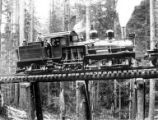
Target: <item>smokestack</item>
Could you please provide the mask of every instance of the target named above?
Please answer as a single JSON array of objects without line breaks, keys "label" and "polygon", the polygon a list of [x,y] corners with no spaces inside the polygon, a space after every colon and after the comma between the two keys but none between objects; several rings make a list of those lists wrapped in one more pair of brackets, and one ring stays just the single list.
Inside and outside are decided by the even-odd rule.
[{"label": "smokestack", "polygon": [[125,39],[126,37],[126,27],[122,27],[121,31],[122,35],[122,39]]}]

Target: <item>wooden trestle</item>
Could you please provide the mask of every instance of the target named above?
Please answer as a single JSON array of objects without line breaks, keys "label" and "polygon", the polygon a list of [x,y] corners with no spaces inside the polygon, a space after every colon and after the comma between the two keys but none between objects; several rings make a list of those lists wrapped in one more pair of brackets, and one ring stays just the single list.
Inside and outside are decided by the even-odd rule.
[{"label": "wooden trestle", "polygon": [[98,70],[86,70],[72,71],[68,71],[64,72],[64,71],[59,72],[41,71],[35,72],[33,71],[29,73],[25,74],[21,74],[9,75],[10,76],[5,75],[1,76],[0,79],[0,83],[11,83],[30,82],[56,82],[67,81],[86,80],[108,80],[119,79],[123,79],[142,78],[146,79],[151,78],[158,78],[158,69],[153,67],[134,67],[136,68],[124,69],[116,69]]},{"label": "wooden trestle", "polygon": [[88,104],[85,104],[85,105],[87,112],[87,118],[90,120],[91,120],[91,114],[90,101],[88,95],[89,91],[88,90],[88,81],[91,80],[106,80],[123,79],[142,78],[146,79],[151,78],[158,78],[158,69],[153,67],[134,67],[132,68],[123,68],[125,69],[120,68],[116,69],[117,68],[110,69],[112,68],[104,69],[87,70],[69,71],[62,71],[54,72],[50,70],[44,71],[34,70],[36,71],[31,71],[23,73],[11,75],[6,75],[0,76],[0,84],[15,83],[17,83],[30,82],[34,92],[30,94],[33,96],[35,96],[34,99],[35,99],[36,107],[37,120],[43,120],[43,116],[41,104],[40,99],[39,86],[38,82],[53,82],[70,81],[85,80],[86,86],[85,92],[86,90],[87,95],[85,96]]}]

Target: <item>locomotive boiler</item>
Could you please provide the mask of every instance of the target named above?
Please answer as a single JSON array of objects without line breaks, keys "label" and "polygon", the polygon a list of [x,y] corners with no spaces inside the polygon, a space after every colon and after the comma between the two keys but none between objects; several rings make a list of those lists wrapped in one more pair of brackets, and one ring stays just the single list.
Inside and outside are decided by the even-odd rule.
[{"label": "locomotive boiler", "polygon": [[85,60],[89,61],[87,66],[97,68],[97,67],[102,68],[123,67],[131,67],[133,59],[135,59],[135,54],[133,41],[129,39],[120,39],[118,40],[114,38],[114,32],[112,30],[108,30],[106,34],[107,36],[107,38],[103,40],[96,40],[92,46],[92,47],[89,48],[89,54],[85,56]]}]

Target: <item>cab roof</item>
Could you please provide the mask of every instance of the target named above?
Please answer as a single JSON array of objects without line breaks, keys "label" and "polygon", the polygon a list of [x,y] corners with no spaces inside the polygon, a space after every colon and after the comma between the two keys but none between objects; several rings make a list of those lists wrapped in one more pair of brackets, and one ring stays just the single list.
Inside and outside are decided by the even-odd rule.
[{"label": "cab roof", "polygon": [[46,34],[43,35],[44,38],[54,38],[66,36],[78,36],[78,34],[74,31],[65,31],[63,32],[59,32]]}]

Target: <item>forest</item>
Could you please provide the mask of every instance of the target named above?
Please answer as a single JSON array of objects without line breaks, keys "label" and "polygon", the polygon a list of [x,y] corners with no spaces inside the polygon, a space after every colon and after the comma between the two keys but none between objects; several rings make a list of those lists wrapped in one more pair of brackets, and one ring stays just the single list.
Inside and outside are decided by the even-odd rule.
[{"label": "forest", "polygon": [[[1,61],[0,64],[0,75],[13,74],[15,73],[17,60],[16,51],[17,47],[25,40],[29,42],[35,41],[40,33],[44,34],[65,31],[72,31],[76,25],[80,25],[80,33],[85,34],[86,12],[87,6],[83,4],[84,0],[81,0],[72,5],[70,0],[50,0],[48,15],[48,18],[43,21],[37,14],[36,1],[30,0],[1,0],[0,3],[0,56]],[[93,120],[105,119],[106,118],[110,120],[125,119],[123,120],[132,119],[136,119],[136,109],[135,104],[137,104],[134,97],[136,89],[134,88],[135,82],[128,79],[126,80],[91,81],[89,83],[89,94],[91,102],[90,104],[92,112]],[[80,109],[83,103],[84,88],[80,87],[84,84],[83,81],[75,82],[50,82],[40,83],[40,89],[42,108],[44,115],[44,120],[57,119],[62,119],[61,116],[68,120],[79,120],[84,119],[83,117],[85,113]],[[4,97],[3,104],[1,107],[1,116],[6,119],[10,120],[25,119],[33,120],[36,117],[34,112],[30,113],[29,97],[30,97],[29,91],[30,83],[16,83],[14,84],[2,84],[0,88],[2,92],[0,94]],[[99,39],[105,39],[105,34],[108,29],[113,29],[115,32],[116,39],[121,39],[121,27],[119,21],[118,14],[116,10],[117,0],[99,0],[96,2],[91,2],[89,9],[89,23],[94,29],[98,31]],[[140,64],[150,64],[143,60],[144,53],[149,49],[150,37],[150,27],[149,0],[143,0],[139,6],[136,6],[131,17],[126,26],[127,34],[132,33],[136,34],[135,42],[136,40],[136,57]],[[149,109],[149,82],[148,80],[144,83],[146,87],[145,92],[145,106],[144,110],[146,119],[148,117]],[[155,110],[157,106],[157,95],[155,98]],[[10,113],[6,111],[6,106],[9,106]]]}]

